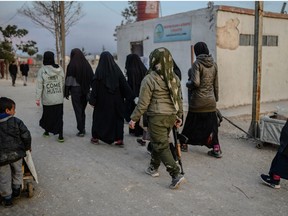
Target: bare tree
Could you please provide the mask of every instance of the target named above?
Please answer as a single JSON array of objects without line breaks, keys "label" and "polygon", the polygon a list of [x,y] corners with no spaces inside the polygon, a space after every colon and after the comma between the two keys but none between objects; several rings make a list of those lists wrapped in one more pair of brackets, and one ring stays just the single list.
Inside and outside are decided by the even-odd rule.
[{"label": "bare tree", "polygon": [[[19,10],[19,13],[30,18],[35,24],[46,29],[54,36],[55,40],[56,54],[58,62],[60,62],[60,53],[65,52],[61,50],[63,48],[60,46],[61,42],[61,26],[60,5],[60,1],[34,1],[36,2],[31,2],[31,6],[26,6]],[[84,15],[82,11],[82,4],[78,2],[72,1],[65,1],[64,7],[65,27],[65,36],[69,34],[70,28],[78,22]]]},{"label": "bare tree", "polygon": [[117,31],[119,27],[123,25],[129,24],[130,23],[134,23],[136,21],[137,15],[137,1],[128,1],[128,7],[121,11],[121,15],[123,16],[124,20],[122,20],[120,26],[118,26],[116,26],[114,32],[113,36],[115,37],[115,41],[117,41]]}]

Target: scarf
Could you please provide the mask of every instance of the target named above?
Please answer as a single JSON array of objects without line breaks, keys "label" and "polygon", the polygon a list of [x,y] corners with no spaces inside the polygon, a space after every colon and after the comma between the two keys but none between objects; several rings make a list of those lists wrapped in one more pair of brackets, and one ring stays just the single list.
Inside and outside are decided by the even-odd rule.
[{"label": "scarf", "polygon": [[83,93],[88,93],[90,89],[92,78],[93,80],[93,71],[91,66],[80,49],[76,48],[72,50],[70,56],[70,61],[67,67],[67,72],[66,77],[71,76],[75,78],[77,82],[80,86]]},{"label": "scarf", "polygon": [[119,78],[121,74],[123,74],[121,70],[114,60],[113,56],[107,51],[101,53],[98,65],[96,69],[94,79],[100,80],[108,89],[108,92],[114,94],[116,89],[118,89],[119,85]]},{"label": "scarf", "polygon": [[50,51],[48,51],[44,53],[43,60],[43,65],[50,65],[54,67],[55,68],[59,68],[59,65],[55,64],[54,55],[54,53]]},{"label": "scarf", "polygon": [[141,82],[146,74],[147,70],[145,66],[138,55],[136,54],[130,54],[126,57],[125,70],[126,68],[127,79],[128,83],[134,92],[137,97],[139,96],[140,86],[141,86]]},{"label": "scarf", "polygon": [[167,85],[168,89],[169,89],[170,97],[173,103],[175,108],[178,112],[179,106],[178,102],[180,98],[177,80],[176,75],[173,70],[173,61],[172,56],[168,49],[162,47],[156,49],[150,54],[149,59],[149,63],[150,67],[148,73],[152,72],[150,71],[155,71]]}]

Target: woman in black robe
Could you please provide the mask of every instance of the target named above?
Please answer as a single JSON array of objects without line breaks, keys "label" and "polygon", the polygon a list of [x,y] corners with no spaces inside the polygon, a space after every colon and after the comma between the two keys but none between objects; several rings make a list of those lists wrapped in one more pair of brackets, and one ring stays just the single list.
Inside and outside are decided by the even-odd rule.
[{"label": "woman in black robe", "polygon": [[109,144],[115,143],[115,145],[123,146],[124,120],[124,99],[133,100],[134,96],[132,91],[127,82],[122,72],[118,66],[115,62],[112,55],[109,52],[105,51],[100,56],[99,62],[93,79],[92,86],[92,91],[89,103],[94,107],[93,115],[92,130],[92,134],[91,143],[98,143],[98,140],[101,140]]},{"label": "woman in black robe", "polygon": [[[145,66],[142,62],[140,58],[137,54],[129,54],[126,59],[125,68],[126,69],[127,81],[135,96],[135,97],[139,97],[139,94],[141,83],[147,71],[147,70]],[[130,117],[136,105],[134,101],[135,100],[126,100],[125,103],[125,118],[128,123],[131,120]],[[134,134],[135,136],[139,136],[143,135],[143,130],[139,125],[139,120],[135,125],[135,129],[130,129],[129,127],[129,132],[130,134]]]},{"label": "woman in black robe", "polygon": [[67,71],[65,83],[65,96],[68,100],[70,93],[71,95],[73,108],[75,113],[77,123],[77,127],[78,131],[77,136],[82,137],[86,134],[85,127],[85,118],[86,120],[85,110],[88,102],[88,98],[93,77],[93,71],[91,66],[80,49],[76,48],[71,51],[70,61],[67,67]]},{"label": "woman in black robe", "polygon": [[280,146],[278,150],[276,155],[272,161],[269,173],[269,175],[261,174],[261,179],[264,183],[273,188],[278,189],[280,188],[280,179],[282,178],[288,180],[288,129],[288,121],[286,121],[286,123],[282,129],[280,137]]}]

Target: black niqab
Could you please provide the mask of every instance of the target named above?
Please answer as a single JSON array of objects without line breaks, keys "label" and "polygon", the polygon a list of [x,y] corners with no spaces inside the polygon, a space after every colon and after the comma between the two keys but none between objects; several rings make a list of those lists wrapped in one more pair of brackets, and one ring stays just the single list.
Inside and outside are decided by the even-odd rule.
[{"label": "black niqab", "polygon": [[141,82],[146,74],[147,70],[145,66],[138,55],[136,54],[129,54],[126,59],[125,68],[127,72],[127,73],[128,83],[137,97],[139,96],[140,86],[141,86]]},{"label": "black niqab", "polygon": [[96,69],[94,79],[96,79],[102,81],[107,88],[110,93],[114,93],[115,91],[119,86],[119,78],[120,74],[124,75],[123,74],[121,70],[114,60],[113,56],[107,51],[101,53],[98,65]]},{"label": "black niqab", "polygon": [[77,82],[80,86],[83,93],[88,93],[91,85],[91,82],[93,78],[93,71],[91,66],[80,49],[76,48],[71,50],[70,61],[67,67],[67,73],[66,77],[71,76],[75,78]]}]

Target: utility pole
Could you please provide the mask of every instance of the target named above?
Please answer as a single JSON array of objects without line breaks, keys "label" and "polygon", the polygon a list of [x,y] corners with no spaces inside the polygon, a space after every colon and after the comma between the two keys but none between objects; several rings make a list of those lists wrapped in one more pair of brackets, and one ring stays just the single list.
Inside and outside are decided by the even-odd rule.
[{"label": "utility pole", "polygon": [[252,110],[252,118],[249,130],[249,134],[251,134],[254,138],[259,137],[259,124],[260,106],[261,84],[261,80],[262,58],[262,44],[263,22],[263,1],[256,1],[255,4],[255,12],[254,33],[254,55],[253,76],[253,89]]},{"label": "utility pole", "polygon": [[65,7],[64,5],[65,3],[64,1],[60,1],[60,13],[61,27],[60,32],[61,30],[61,35],[60,33],[61,39],[61,56],[62,60],[61,65],[64,71],[65,74],[65,13],[64,15]]}]

